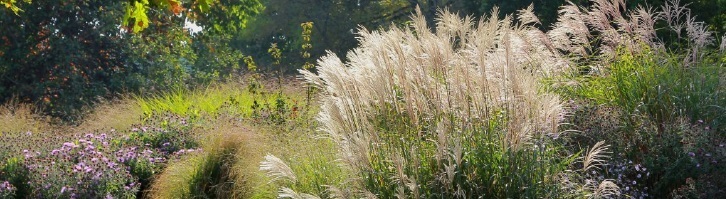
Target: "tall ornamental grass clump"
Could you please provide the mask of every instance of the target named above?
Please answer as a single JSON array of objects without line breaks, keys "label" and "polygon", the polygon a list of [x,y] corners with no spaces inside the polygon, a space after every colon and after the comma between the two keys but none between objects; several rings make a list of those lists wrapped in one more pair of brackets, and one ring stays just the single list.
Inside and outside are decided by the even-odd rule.
[{"label": "tall ornamental grass clump", "polygon": [[198,150],[187,150],[188,155],[184,156],[180,159],[172,162],[154,181],[149,196],[152,198],[238,198],[233,196],[233,187],[236,185],[234,180],[235,176],[232,172],[232,168],[236,161],[235,154],[244,146],[241,142],[248,136],[246,132],[233,132],[223,131],[221,132],[209,132],[208,137],[202,140],[202,147]]},{"label": "tall ornamental grass clump", "polygon": [[[531,7],[518,13],[518,23],[513,23],[513,17],[497,18],[496,9],[491,16],[476,22],[470,17],[461,18],[444,10],[437,19],[435,30],[429,28],[420,12],[414,16],[410,27],[392,27],[386,31],[360,30],[360,46],[350,52],[345,63],[332,53],[319,59],[318,74],[302,71],[306,80],[322,88],[321,111],[318,117],[324,132],[339,145],[341,161],[356,175],[349,187],[330,189],[368,197],[389,198],[469,198],[473,197],[516,198],[562,197],[575,195],[605,195],[617,193],[617,187],[607,181],[586,180],[574,172],[566,172],[576,157],[564,150],[557,140],[560,135],[558,128],[564,116],[564,109],[558,96],[543,90],[538,82],[543,77],[566,70],[569,63],[551,43],[550,37],[532,25],[538,23]],[[584,167],[583,171],[589,171],[603,163],[606,150],[594,150],[582,161],[594,164]],[[283,188],[281,195],[291,191]]]}]

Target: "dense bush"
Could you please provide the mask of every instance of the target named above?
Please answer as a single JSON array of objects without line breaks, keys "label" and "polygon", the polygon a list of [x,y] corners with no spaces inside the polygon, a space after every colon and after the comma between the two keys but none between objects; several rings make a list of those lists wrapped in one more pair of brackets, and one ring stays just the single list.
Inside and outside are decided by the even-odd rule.
[{"label": "dense bush", "polygon": [[[239,74],[241,53],[227,45],[230,36],[225,32],[201,32],[193,35],[183,24],[191,18],[183,15],[173,17],[167,12],[149,12],[145,31],[138,33],[127,32],[119,28],[120,19],[126,14],[124,9],[128,2],[110,1],[34,1],[17,5],[24,11],[20,14],[9,12],[0,12],[0,35],[0,66],[0,102],[4,103],[13,100],[36,104],[45,112],[68,121],[77,121],[82,115],[83,109],[102,100],[130,93],[145,93],[163,91],[173,88],[189,88],[228,78]],[[241,7],[231,2],[215,5],[236,7],[247,18],[255,13],[246,11],[260,8],[259,2],[249,1]],[[209,23],[222,24],[226,21],[216,21]],[[198,20],[207,19],[199,15]],[[234,21],[237,25],[244,22]]]},{"label": "dense bush", "polygon": [[[676,197],[681,192],[674,191],[683,187],[693,186],[687,193],[697,197],[711,197],[720,192],[712,187],[723,185],[722,181],[707,177],[723,174],[718,170],[724,168],[723,157],[713,155],[722,153],[721,145],[725,137],[724,130],[724,115],[726,100],[723,80],[726,72],[720,64],[721,54],[714,53],[697,62],[684,62],[684,56],[655,50],[635,52],[624,49],[618,55],[614,62],[605,69],[604,75],[584,78],[581,87],[570,92],[578,100],[591,101],[583,106],[576,108],[573,124],[587,136],[612,141],[617,155],[610,173],[613,178],[617,178],[620,186],[629,190],[628,195],[635,196]],[[599,106],[601,110],[606,106],[615,117],[603,117],[603,115],[589,115],[587,109]],[[605,126],[603,122],[614,124]]]},{"label": "dense bush", "polygon": [[724,94],[726,71],[723,66],[723,51],[713,50],[714,39],[703,23],[698,23],[687,8],[678,6],[677,2],[670,2],[662,6],[653,22],[666,24],[666,28],[658,30],[673,38],[643,40],[618,47],[611,56],[601,57],[588,64],[597,66],[575,72],[560,92],[572,99],[573,117],[567,121],[581,134],[573,136],[573,144],[588,144],[602,139],[612,144],[614,155],[605,178],[613,178],[626,196],[663,198],[668,197],[711,198],[724,193],[718,187],[725,183],[712,176],[723,176],[723,156],[713,155],[723,153],[724,127],[726,100]]},{"label": "dense bush", "polygon": [[126,40],[116,26],[118,18],[123,12],[121,3],[116,1],[98,1],[90,2],[72,1],[63,3],[50,1],[34,1],[29,4],[21,4],[21,9],[26,11],[21,15],[16,15],[10,12],[0,12],[2,43],[0,43],[0,73],[3,77],[1,81],[0,101],[5,102],[15,97],[22,101],[42,104],[54,115],[69,115],[76,114],[79,108],[95,100],[97,96],[107,96],[123,89],[124,85],[122,81],[124,74],[123,60],[126,52],[120,47]]}]

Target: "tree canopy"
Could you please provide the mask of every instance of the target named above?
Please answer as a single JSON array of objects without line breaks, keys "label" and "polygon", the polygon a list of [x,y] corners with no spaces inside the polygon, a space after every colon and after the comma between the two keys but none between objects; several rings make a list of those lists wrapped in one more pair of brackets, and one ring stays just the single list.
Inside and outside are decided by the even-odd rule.
[{"label": "tree canopy", "polygon": [[[157,91],[175,87],[188,86],[220,79],[235,73],[240,64],[241,52],[228,47],[227,42],[231,37],[231,33],[245,27],[246,21],[264,8],[258,0],[234,0],[168,1],[61,0],[57,1],[2,1],[9,8],[0,12],[0,73],[0,101],[16,100],[39,104],[53,115],[66,117],[75,115],[85,107],[101,99],[131,93]],[[192,35],[187,26],[191,23],[201,26],[204,30]]]}]

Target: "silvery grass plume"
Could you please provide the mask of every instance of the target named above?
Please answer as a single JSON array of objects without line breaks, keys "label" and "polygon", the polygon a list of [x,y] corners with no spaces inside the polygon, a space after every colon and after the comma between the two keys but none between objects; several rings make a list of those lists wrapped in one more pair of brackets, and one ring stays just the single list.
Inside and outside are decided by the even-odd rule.
[{"label": "silvery grass plume", "polygon": [[683,33],[685,29],[685,38],[689,41],[689,45],[691,53],[691,56],[684,60],[687,63],[694,62],[698,60],[702,54],[701,50],[707,46],[712,44],[715,39],[712,32],[708,31],[706,25],[702,22],[696,21],[696,17],[691,15],[691,10],[684,6],[681,6],[680,0],[671,0],[664,3],[657,15],[656,19],[664,21],[672,32],[676,33],[678,39],[684,38]]},{"label": "silvery grass plume", "polygon": [[[658,21],[663,21],[671,31],[676,33],[678,38],[685,38],[688,42],[690,56],[684,61],[688,65],[699,60],[704,54],[703,49],[714,43],[713,33],[709,31],[703,22],[696,21],[689,8],[680,5],[680,0],[669,0],[657,10],[647,6],[640,6],[632,10],[626,10],[626,2],[622,0],[592,0],[592,6],[588,8],[579,7],[571,3],[560,8],[558,20],[547,34],[556,48],[563,51],[580,56],[592,54],[596,55],[600,54],[610,57],[615,56],[617,47],[626,47],[636,52],[640,51],[644,44],[653,49],[662,49],[666,47],[656,34],[655,25]],[[592,46],[600,46],[593,50]]]},{"label": "silvery grass plume", "polygon": [[281,189],[279,193],[278,198],[282,198],[299,199],[320,199],[320,197],[309,194],[302,193],[298,193],[291,189],[286,187],[285,187]]},{"label": "silvery grass plume", "polygon": [[[545,76],[559,73],[569,67],[569,63],[553,46],[548,36],[533,26],[538,21],[530,8],[519,12],[521,23],[514,23],[511,15],[501,19],[497,17],[496,8],[491,17],[475,21],[470,17],[461,18],[447,11],[440,11],[434,33],[428,27],[420,11],[414,16],[410,27],[392,27],[387,31],[371,31],[361,28],[359,34],[360,47],[353,49],[348,55],[349,62],[345,63],[332,53],[319,59],[318,74],[300,70],[305,79],[322,89],[321,110],[318,119],[322,124],[321,129],[341,146],[341,159],[351,170],[360,174],[371,172],[371,154],[375,149],[370,147],[380,142],[381,133],[373,121],[382,114],[393,112],[408,119],[416,129],[431,123],[443,125],[438,132],[440,158],[456,157],[461,155],[449,156],[447,151],[456,151],[447,140],[455,141],[461,135],[454,133],[456,129],[465,128],[471,129],[476,122],[494,119],[499,111],[506,111],[505,135],[500,137],[501,145],[513,151],[528,147],[534,136],[556,134],[563,115],[562,105],[557,95],[540,92],[538,80]],[[401,168],[407,165],[416,165],[422,162],[413,155],[408,155],[414,159],[405,160],[398,155],[392,154],[388,161],[395,163],[398,175],[394,177],[403,193],[415,193],[417,183],[424,183],[405,175]],[[451,124],[443,124],[440,116],[451,116],[458,119]],[[422,135],[436,132],[398,132]]]},{"label": "silvery grass plume", "polygon": [[[591,54],[602,54],[608,56],[614,56],[617,47],[624,46],[631,48],[639,48],[642,42],[651,46],[658,46],[659,43],[655,42],[655,14],[652,8],[641,6],[634,10],[624,12],[626,9],[624,0],[592,0],[592,6],[588,9],[579,7],[571,3],[560,8],[559,15],[557,22],[553,25],[552,30],[547,33],[556,45],[558,49],[581,56],[585,56]],[[595,38],[599,40],[599,45],[592,45]],[[599,49],[592,49],[591,46],[599,46]]]},{"label": "silvery grass plume", "polygon": [[587,152],[585,157],[583,157],[583,171],[586,172],[599,169],[599,167],[603,166],[607,164],[607,158],[609,158],[608,152],[609,146],[604,144],[604,140],[597,143]]},{"label": "silvery grass plume", "polygon": [[587,150],[583,157],[578,158],[582,164],[582,168],[578,170],[569,170],[560,174],[559,176],[559,180],[562,184],[563,191],[572,195],[566,197],[579,198],[619,198],[621,195],[621,191],[618,185],[614,183],[614,181],[610,179],[598,180],[603,178],[599,172],[602,166],[606,166],[609,158],[609,145],[605,145],[603,140],[594,145],[591,149]]},{"label": "silvery grass plume", "polygon": [[[600,141],[593,146],[587,153],[583,159],[583,173],[590,173],[588,172],[596,173],[599,168],[607,164],[607,160],[610,156],[608,154],[609,145],[605,145],[604,141]],[[586,183],[584,188],[589,192],[586,196],[590,198],[612,198],[620,195],[620,189],[612,180],[608,179],[602,181],[598,183],[595,179],[585,179]]]},{"label": "silvery grass plume", "polygon": [[280,159],[273,155],[267,154],[264,159],[260,164],[260,171],[265,171],[267,176],[271,178],[271,183],[280,180],[288,180],[294,183],[298,180],[291,168]]},{"label": "silvery grass plume", "polygon": [[[298,179],[292,170],[284,161],[277,157],[273,155],[268,154],[260,164],[260,170],[265,171],[267,176],[271,178],[270,184],[276,182],[280,180],[288,180],[289,182],[296,183]],[[303,193],[299,193],[288,187],[283,186],[280,190],[278,194],[278,198],[305,199],[320,199],[320,197],[311,194]]]},{"label": "silvery grass plume", "polygon": [[[499,19],[497,8],[493,9],[491,16],[475,20],[471,17],[462,18],[445,10],[440,11],[433,29],[429,28],[419,9],[407,27],[392,26],[388,31],[360,29],[358,35],[360,46],[350,51],[345,62],[330,52],[318,60],[318,75],[308,71],[300,71],[305,79],[322,90],[321,111],[317,118],[322,124],[320,129],[339,144],[342,162],[358,175],[373,172],[372,159],[385,134],[378,125],[400,125],[413,130],[409,132],[395,132],[423,137],[435,134],[436,162],[451,162],[449,153],[461,135],[461,129],[475,129],[481,121],[491,121],[504,116],[504,135],[497,137],[506,150],[519,150],[531,147],[532,140],[543,135],[557,135],[559,126],[565,114],[560,97],[542,90],[539,83],[544,78],[570,70],[572,61],[593,55],[614,56],[617,48],[625,46],[635,52],[645,44],[652,48],[659,48],[663,46],[655,36],[654,23],[663,18],[675,27],[683,27],[696,48],[709,43],[710,34],[696,22],[681,21],[679,13],[686,12],[674,3],[667,5],[672,17],[644,6],[627,12],[624,0],[592,0],[593,7],[583,8],[570,3],[560,8],[560,16],[550,32],[543,32],[534,26],[539,23],[530,7],[518,12],[516,24],[512,14]],[[408,191],[411,183],[425,184],[400,173],[396,178],[399,186]],[[406,124],[384,124],[374,123],[388,115],[405,118]],[[441,168],[436,175],[444,184],[453,169]],[[404,165],[415,167],[422,161],[413,155]],[[585,157],[589,165],[601,164],[599,156]],[[388,155],[386,162],[395,162],[394,155]],[[687,14],[684,19],[692,19]]]}]

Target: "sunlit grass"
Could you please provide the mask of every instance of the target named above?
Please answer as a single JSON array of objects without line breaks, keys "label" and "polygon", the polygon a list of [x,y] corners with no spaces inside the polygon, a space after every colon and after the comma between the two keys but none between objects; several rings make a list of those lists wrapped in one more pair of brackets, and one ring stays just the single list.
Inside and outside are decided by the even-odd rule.
[{"label": "sunlit grass", "polygon": [[50,119],[51,118],[45,117],[30,104],[20,104],[13,101],[0,106],[0,134],[14,132],[12,133],[21,132],[44,132],[53,130]]},{"label": "sunlit grass", "polygon": [[233,170],[239,161],[246,161],[246,157],[238,157],[237,154],[243,151],[255,150],[250,148],[245,147],[247,142],[254,142],[254,134],[248,129],[239,125],[229,118],[217,120],[211,125],[196,129],[206,134],[201,136],[200,141],[201,149],[190,154],[177,161],[172,161],[166,169],[154,180],[151,192],[148,194],[153,198],[191,198],[200,197],[223,198],[245,198],[234,195],[238,194],[235,190],[239,172]]},{"label": "sunlit grass", "polygon": [[143,115],[142,109],[138,105],[135,100],[128,98],[122,99],[105,102],[95,106],[91,112],[84,116],[82,122],[78,125],[73,127],[73,132],[91,132],[101,130],[115,130],[115,132],[122,132],[131,128],[133,124],[138,124]]},{"label": "sunlit grass", "polygon": [[[193,90],[179,89],[151,96],[135,96],[134,98],[144,115],[147,117],[153,114],[162,113],[168,113],[195,118],[203,116],[213,116],[221,114],[222,112],[244,116],[252,116],[255,110],[252,108],[255,102],[260,106],[268,105],[273,107],[277,102],[278,93],[274,93],[254,94],[248,91],[244,85],[236,83],[228,83],[230,84],[212,85],[202,89]],[[299,101],[299,96],[288,94],[286,90],[282,95],[289,105],[293,101]]]},{"label": "sunlit grass", "polygon": [[[271,182],[257,167],[266,154],[274,154],[290,162],[293,170],[301,176],[299,181],[291,186],[297,189],[318,195],[325,195],[327,183],[342,184],[347,175],[336,163],[336,149],[333,141],[316,136],[314,116],[316,107],[311,110],[298,110],[297,104],[305,97],[299,94],[296,87],[285,85],[272,91],[266,90],[264,94],[252,94],[243,85],[231,83],[211,86],[198,90],[177,90],[153,96],[136,96],[134,99],[145,118],[157,114],[169,114],[189,118],[196,134],[200,135],[201,150],[176,161],[171,161],[165,171],[155,179],[148,195],[157,198],[217,197],[236,198],[274,198],[280,189],[280,185]],[[281,108],[277,103],[285,103]]]}]

